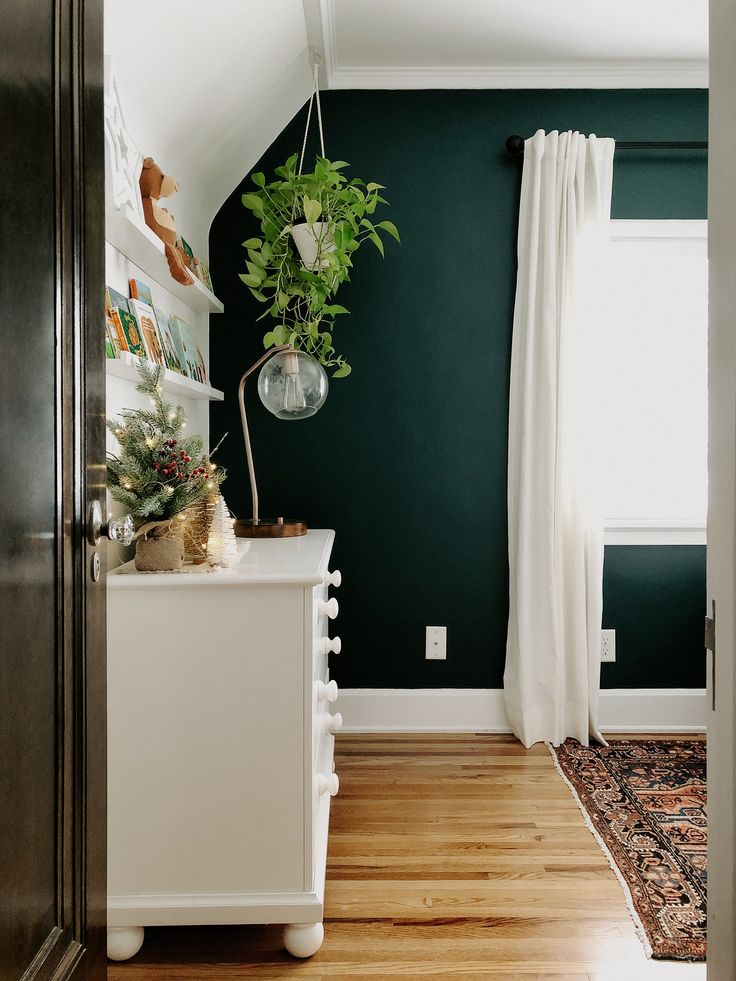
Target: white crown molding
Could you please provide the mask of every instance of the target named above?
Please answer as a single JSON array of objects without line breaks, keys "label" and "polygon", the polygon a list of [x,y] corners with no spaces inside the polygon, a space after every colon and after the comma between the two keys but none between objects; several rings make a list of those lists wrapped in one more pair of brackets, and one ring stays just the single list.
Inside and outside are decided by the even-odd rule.
[{"label": "white crown molding", "polygon": [[[506,716],[502,689],[341,689],[336,707],[344,717],[343,732],[489,732],[507,733],[511,731]],[[604,731],[612,733],[641,732],[663,733],[670,732],[703,732],[707,723],[707,702],[705,689],[603,689],[600,694],[600,725]]]},{"label": "white crown molding", "polygon": [[533,65],[493,67],[484,66],[468,67],[342,67],[332,62],[327,74],[329,88],[338,89],[585,89],[708,88],[708,68],[705,62],[669,62],[665,63],[633,62],[625,65],[598,63],[574,65]]},{"label": "white crown molding", "polygon": [[708,88],[708,64],[706,59],[690,59],[601,62],[548,65],[471,66],[398,66],[340,65],[334,13],[335,0],[304,0],[308,44],[323,54],[324,70],[320,77],[322,85],[331,89],[443,89],[626,88]]}]

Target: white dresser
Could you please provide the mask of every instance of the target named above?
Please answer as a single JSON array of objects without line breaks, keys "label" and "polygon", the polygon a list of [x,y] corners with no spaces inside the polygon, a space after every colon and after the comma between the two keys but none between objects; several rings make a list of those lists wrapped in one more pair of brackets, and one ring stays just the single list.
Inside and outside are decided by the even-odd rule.
[{"label": "white dresser", "polygon": [[337,599],[327,597],[329,586],[339,586],[340,574],[327,572],[334,532],[316,529],[297,539],[240,541],[241,560],[232,570],[178,574],[138,574],[124,566],[108,575],[108,711],[109,771],[108,956],[120,960],[134,955],[142,943],[146,925],[284,923],[284,944],[294,956],[310,956],[323,940],[322,920],[330,799],[339,789],[333,762],[334,734],[342,719],[330,711],[338,690],[329,679],[328,655],[340,652],[340,638],[329,639],[328,628],[338,611]]}]

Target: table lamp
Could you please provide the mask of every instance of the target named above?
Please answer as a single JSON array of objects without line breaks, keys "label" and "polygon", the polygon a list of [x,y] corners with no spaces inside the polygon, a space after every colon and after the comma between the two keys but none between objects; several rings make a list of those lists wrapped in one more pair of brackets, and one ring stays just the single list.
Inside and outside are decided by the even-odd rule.
[{"label": "table lamp", "polygon": [[280,345],[270,349],[249,368],[240,379],[238,395],[252,499],[253,516],[249,519],[237,519],[234,524],[235,536],[245,538],[279,538],[301,536],[307,532],[306,521],[280,518],[261,519],[259,512],[259,500],[253,458],[246,413],[244,392],[247,379],[259,368],[258,391],[263,405],[276,417],[283,420],[295,420],[308,418],[316,413],[325,401],[328,393],[328,379],[323,367],[312,356],[289,345]]}]

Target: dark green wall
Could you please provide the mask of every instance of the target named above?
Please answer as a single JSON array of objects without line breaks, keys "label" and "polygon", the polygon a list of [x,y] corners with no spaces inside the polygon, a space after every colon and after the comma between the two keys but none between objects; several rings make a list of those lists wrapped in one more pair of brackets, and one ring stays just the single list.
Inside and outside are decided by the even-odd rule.
[{"label": "dark green wall", "polygon": [[[358,254],[353,282],[342,287],[339,300],[351,310],[336,333],[337,344],[353,365],[353,375],[332,385],[326,405],[315,418],[293,426],[268,416],[251,389],[251,420],[263,515],[304,516],[313,527],[334,527],[337,533],[333,565],[343,569],[338,626],[345,655],[334,659],[334,674],[342,686],[395,687],[498,687],[502,683],[507,612],[506,464],[508,387],[520,166],[504,156],[504,141],[510,133],[529,135],[539,128],[577,129],[622,139],[706,139],[708,95],[702,91],[557,91],[344,91],[323,95],[328,155],[351,161],[354,175],[384,183],[404,245],[388,244],[386,260],[367,247]],[[704,556],[701,547],[606,549],[605,625],[618,629],[618,663],[604,667],[604,686],[700,686],[703,682]],[[219,458],[230,470],[224,496],[239,516],[251,513],[235,397],[238,375],[259,355],[264,327],[254,321],[261,310],[238,279],[245,255],[240,243],[256,231],[240,201],[246,179],[216,215],[210,234],[211,276],[227,312],[211,319],[211,373],[215,384],[226,391],[226,402],[211,409],[212,438],[230,432]],[[703,153],[633,152],[616,154],[613,217],[703,218],[706,213],[706,167]],[[300,113],[254,168],[269,172],[300,146],[304,113]],[[424,626],[448,625],[448,661],[424,661]]]}]

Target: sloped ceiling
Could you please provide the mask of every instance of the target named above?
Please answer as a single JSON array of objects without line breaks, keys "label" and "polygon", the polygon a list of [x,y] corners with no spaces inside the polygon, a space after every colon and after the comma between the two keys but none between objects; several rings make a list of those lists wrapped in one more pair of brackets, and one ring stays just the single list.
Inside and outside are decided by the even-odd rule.
[{"label": "sloped ceiling", "polygon": [[143,154],[153,156],[166,172],[178,177],[180,189],[167,205],[176,218],[177,228],[199,255],[206,255],[209,224],[224,200],[309,97],[311,80],[302,0],[112,0],[107,0],[105,7],[105,52],[111,59],[125,113],[127,129]]}]

